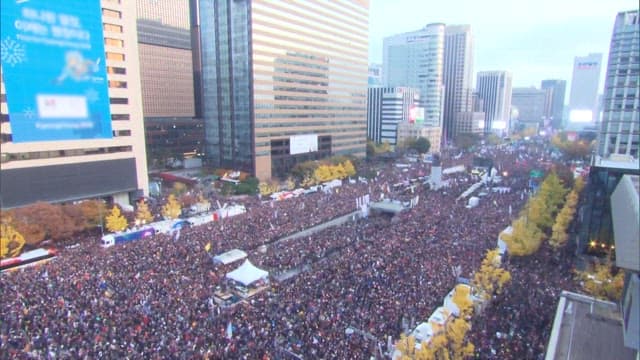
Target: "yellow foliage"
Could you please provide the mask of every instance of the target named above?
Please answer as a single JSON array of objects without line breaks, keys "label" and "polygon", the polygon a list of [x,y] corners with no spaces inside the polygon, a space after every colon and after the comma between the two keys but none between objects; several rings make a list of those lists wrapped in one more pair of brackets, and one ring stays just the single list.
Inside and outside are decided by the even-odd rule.
[{"label": "yellow foliage", "polygon": [[274,182],[261,182],[259,185],[259,190],[261,195],[266,196],[270,195],[278,191],[278,184]]},{"label": "yellow foliage", "polygon": [[542,230],[550,228],[552,226],[553,222],[552,212],[542,196],[537,195],[529,199],[528,203],[527,203],[522,215],[526,216],[528,218],[527,221],[534,224]]},{"label": "yellow foliage", "polygon": [[136,218],[135,216],[136,221],[143,224],[152,222],[153,220],[153,216],[151,213],[147,204],[144,200],[142,200],[138,202],[138,204],[136,214]]},{"label": "yellow foliage", "polygon": [[503,233],[501,237],[507,245],[509,253],[514,256],[525,256],[530,255],[536,252],[542,244],[543,234],[533,221],[528,221],[525,217],[521,217],[512,222],[513,232],[510,234]]},{"label": "yellow foliage", "polygon": [[303,187],[309,187],[314,185],[318,183],[317,182],[315,178],[315,176],[311,176],[307,174],[306,173],[304,177],[302,180],[300,185]]},{"label": "yellow foliage", "polygon": [[128,226],[127,219],[121,214],[120,209],[116,206],[114,206],[111,211],[111,212],[106,218],[106,227],[108,231],[113,232],[117,232],[125,230]]},{"label": "yellow foliage", "polygon": [[584,189],[585,185],[585,183],[582,177],[579,177],[574,180],[574,189],[578,194]]},{"label": "yellow foliage", "polygon": [[286,186],[288,190],[294,190],[296,185],[295,182],[292,177],[288,177],[286,181]]},{"label": "yellow foliage", "polygon": [[470,297],[470,290],[469,286],[457,285],[452,300],[458,307],[460,311],[460,316],[465,318],[471,315],[473,311],[473,303]]},{"label": "yellow foliage", "polygon": [[10,225],[10,219],[3,219],[2,223],[0,223],[0,258],[10,257],[14,257],[19,255],[25,243],[25,239],[14,227]]},{"label": "yellow foliage", "polygon": [[318,182],[324,182],[332,180],[332,174],[333,176],[331,169],[329,165],[319,165],[314,172],[314,176]]},{"label": "yellow foliage", "polygon": [[167,203],[163,206],[162,210],[162,214],[165,219],[177,219],[180,215],[182,210],[180,204],[174,195],[170,194],[167,200]]},{"label": "yellow foliage", "polygon": [[495,249],[487,252],[487,253],[481,264],[480,268],[474,273],[473,285],[479,295],[485,299],[489,299],[496,293],[501,293],[505,284],[511,280],[510,272],[500,267],[500,256],[497,249]]},{"label": "yellow foliage", "polygon": [[176,195],[180,195],[187,191],[187,185],[183,183],[180,182],[176,182],[173,184],[172,193]]},{"label": "yellow foliage", "polygon": [[338,165],[329,166],[329,168],[331,172],[331,180],[336,179],[343,179],[347,177],[346,173],[342,164],[336,164]]},{"label": "yellow foliage", "polygon": [[576,271],[577,276],[583,286],[583,290],[590,295],[605,300],[616,302],[620,300],[624,284],[624,272],[621,268],[615,276],[612,273],[612,268],[610,262],[600,264],[596,264],[590,271]]},{"label": "yellow foliage", "polygon": [[347,160],[343,162],[342,165],[347,176],[351,177],[356,175],[356,170],[353,164],[350,160]]}]

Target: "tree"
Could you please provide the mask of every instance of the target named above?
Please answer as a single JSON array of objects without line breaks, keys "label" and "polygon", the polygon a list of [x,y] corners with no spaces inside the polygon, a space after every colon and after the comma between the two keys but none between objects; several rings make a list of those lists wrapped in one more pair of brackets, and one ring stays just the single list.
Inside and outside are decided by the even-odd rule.
[{"label": "tree", "polygon": [[471,294],[470,287],[460,284],[458,284],[455,288],[452,300],[458,308],[460,312],[460,317],[466,318],[472,315],[473,309],[473,302],[471,299]]},{"label": "tree", "polygon": [[524,217],[521,216],[512,223],[513,230],[511,234],[503,233],[501,236],[503,240],[507,245],[509,253],[514,256],[527,256],[536,252],[542,244],[543,234],[541,231],[533,221],[529,221]]},{"label": "tree", "polygon": [[153,216],[151,213],[147,204],[144,200],[142,200],[137,203],[137,209],[135,219],[136,219],[136,223],[142,223],[140,224],[151,223],[153,220]]},{"label": "tree", "polygon": [[543,199],[547,208],[552,214],[552,217],[557,212],[560,205],[564,202],[564,198],[569,190],[564,187],[559,178],[555,172],[551,172],[545,179],[542,183],[540,187],[539,194]]},{"label": "tree", "polygon": [[336,179],[343,179],[347,177],[346,173],[342,164],[339,164],[335,165],[330,165],[329,167],[331,174],[331,180]]},{"label": "tree", "polygon": [[14,210],[16,230],[21,233],[27,234],[27,243],[32,244],[37,244],[45,238],[50,238],[57,241],[62,240],[71,236],[80,228],[79,219],[73,220],[63,209],[61,205],[55,205],[44,202],[38,202],[31,205]]},{"label": "tree", "polygon": [[291,191],[295,189],[296,188],[296,184],[294,179],[292,178],[294,177],[288,176],[286,180],[286,188]]},{"label": "tree", "polygon": [[14,257],[19,255],[25,243],[25,239],[11,224],[11,218],[5,216],[0,224],[0,258],[10,257]]},{"label": "tree", "polygon": [[108,231],[113,232],[119,232],[125,230],[128,226],[126,218],[122,215],[119,207],[114,205],[110,213],[106,219],[106,227]]},{"label": "tree", "polygon": [[319,182],[324,182],[328,181],[332,179],[332,172],[329,166],[327,165],[321,165],[315,170],[314,175],[315,179]]},{"label": "tree", "polygon": [[254,177],[246,177],[235,187],[235,193],[240,195],[244,194],[248,195],[252,195],[256,194],[259,190],[259,180]]},{"label": "tree", "polygon": [[411,148],[415,150],[420,154],[424,154],[428,153],[431,145],[428,139],[424,137],[419,137],[412,143]]},{"label": "tree", "polygon": [[498,250],[495,249],[487,251],[485,258],[484,258],[480,267],[475,273],[472,283],[478,295],[486,300],[490,299],[495,293],[500,294],[504,285],[511,280],[510,272],[500,267],[500,256]]},{"label": "tree", "polygon": [[89,229],[94,228],[98,226],[103,226],[107,212],[105,202],[102,200],[86,200],[80,203],[80,208],[84,218],[85,222],[85,229]]},{"label": "tree", "polygon": [[278,191],[278,184],[274,182],[270,181],[271,182],[261,182],[259,185],[259,190],[261,195],[266,196],[270,195]]},{"label": "tree", "polygon": [[543,197],[538,195],[529,199],[527,204],[521,215],[525,216],[525,221],[532,223],[543,231],[551,227],[553,223],[553,219],[551,210],[549,208],[548,203],[546,203]]},{"label": "tree", "polygon": [[400,356],[395,359],[402,360],[429,360],[434,359],[432,352],[428,350],[428,343],[423,342],[420,349],[416,349],[415,336],[408,336],[402,333],[399,340],[395,345],[395,349],[400,352]]},{"label": "tree", "polygon": [[584,271],[576,271],[577,278],[583,286],[583,290],[590,295],[605,300],[616,302],[620,300],[624,284],[624,272],[620,268],[615,275],[610,260],[602,263],[596,263],[590,270]]},{"label": "tree", "polygon": [[347,160],[343,162],[342,165],[347,176],[351,177],[356,175],[356,170],[353,164],[350,160]]},{"label": "tree", "polygon": [[165,219],[174,219],[178,218],[181,214],[182,210],[180,204],[174,195],[170,194],[165,205],[162,208],[162,214]]}]

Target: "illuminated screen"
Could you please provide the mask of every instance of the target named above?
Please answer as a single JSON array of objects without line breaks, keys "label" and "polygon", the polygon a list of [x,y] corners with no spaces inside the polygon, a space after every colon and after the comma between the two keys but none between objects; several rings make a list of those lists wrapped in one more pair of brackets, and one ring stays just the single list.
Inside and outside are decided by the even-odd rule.
[{"label": "illuminated screen", "polygon": [[506,129],[506,122],[504,121],[494,121],[492,124],[492,129],[502,130]]},{"label": "illuminated screen", "polygon": [[318,138],[316,134],[308,134],[304,135],[295,135],[290,137],[290,154],[293,155],[303,153],[314,152],[318,150]]},{"label": "illuminated screen", "polygon": [[62,1],[38,0],[1,0],[1,49],[2,73],[4,80],[13,142],[24,142],[103,138],[111,138],[112,134],[109,97],[108,93],[101,6],[99,1],[68,0]]},{"label": "illuminated screen", "polygon": [[592,110],[571,110],[569,116],[569,121],[572,122],[581,123],[585,123],[592,122],[593,120],[593,114]]}]

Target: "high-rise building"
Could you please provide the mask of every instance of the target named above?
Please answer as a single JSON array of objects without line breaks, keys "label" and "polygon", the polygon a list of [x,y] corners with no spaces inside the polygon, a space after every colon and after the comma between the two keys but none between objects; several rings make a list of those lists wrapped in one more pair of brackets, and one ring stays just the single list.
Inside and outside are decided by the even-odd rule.
[{"label": "high-rise building", "polygon": [[319,3],[311,2],[272,2],[257,0],[202,0],[199,2],[203,84],[203,113],[205,121],[206,155],[213,165],[247,171],[262,179],[285,175],[297,162],[322,158],[332,155],[349,155],[364,156],[366,152],[366,119],[368,32],[368,1],[346,0]]},{"label": "high-rise building", "polygon": [[382,65],[378,64],[371,64],[369,65],[368,74],[368,87],[382,86]]},{"label": "high-rise building", "polygon": [[[136,27],[136,7],[134,2],[106,1],[21,2],[3,1],[0,10],[3,48],[1,71],[2,81],[1,128],[0,208],[18,207],[38,201],[61,202],[108,196],[118,203],[127,204],[134,198],[148,193],[148,186]],[[14,26],[20,23],[30,23],[29,27]]]},{"label": "high-rise building", "polygon": [[401,122],[414,122],[421,123],[424,117],[423,110],[420,106],[419,99],[419,93],[418,89],[398,87],[373,87],[368,89],[367,114],[367,137],[378,144],[385,141],[394,146],[397,144],[397,125]]},{"label": "high-rise building", "polygon": [[564,102],[566,90],[566,81],[557,79],[549,79],[541,81],[541,89],[546,90],[551,90],[551,102],[549,106],[550,110],[551,126],[555,129],[561,129],[563,122]]},{"label": "high-rise building", "polygon": [[640,73],[640,24],[638,10],[619,13],[616,18],[611,41],[604,92],[604,105],[602,121],[599,134],[598,154],[606,158],[613,154],[632,156],[637,162],[640,131],[640,89],[639,85]]},{"label": "high-rise building", "polygon": [[532,87],[519,88],[513,88],[512,92],[511,105],[512,109],[516,109],[517,118],[512,120],[516,121],[519,127],[534,127],[537,129],[545,126],[547,110],[546,107],[549,103],[549,99],[551,94],[551,90],[543,90]]},{"label": "high-rise building", "polygon": [[585,128],[594,126],[599,120],[598,92],[601,69],[602,57],[602,53],[593,53],[583,57],[575,57],[569,103],[569,115],[567,128],[575,130],[581,130]]},{"label": "high-rise building", "polygon": [[422,29],[416,31],[395,35],[384,39],[383,54],[383,74],[385,86],[394,87],[405,86],[419,89],[421,99],[425,113],[425,126],[442,126],[443,92],[443,68],[445,24],[428,24]]},{"label": "high-rise building", "polygon": [[463,112],[469,112],[472,110],[473,54],[473,39],[470,27],[469,25],[455,25],[451,26],[447,25],[445,29],[445,37],[443,79],[444,85],[443,132],[445,138],[450,139],[454,138],[458,130],[456,122],[456,113]]},{"label": "high-rise building", "polygon": [[483,105],[483,110],[485,113],[484,132],[487,133],[491,132],[508,133],[510,129],[511,103],[512,87],[512,77],[510,73],[505,71],[484,71],[477,74],[476,89],[478,96],[481,100]]},{"label": "high-rise building", "polygon": [[141,0],[136,2],[142,96],[147,152],[151,167],[162,167],[169,158],[191,157],[204,152],[204,124],[202,119],[195,118],[194,79],[189,2],[184,0],[168,0],[160,2],[153,0]]}]

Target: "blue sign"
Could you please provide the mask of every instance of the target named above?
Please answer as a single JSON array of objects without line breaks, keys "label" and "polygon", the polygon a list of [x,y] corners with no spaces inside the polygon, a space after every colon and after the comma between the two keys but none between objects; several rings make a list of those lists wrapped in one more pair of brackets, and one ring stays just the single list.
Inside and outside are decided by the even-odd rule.
[{"label": "blue sign", "polygon": [[45,0],[1,0],[1,59],[13,142],[21,142],[108,138],[112,137],[110,110],[105,61],[104,42],[100,1],[72,0],[57,1]]}]

